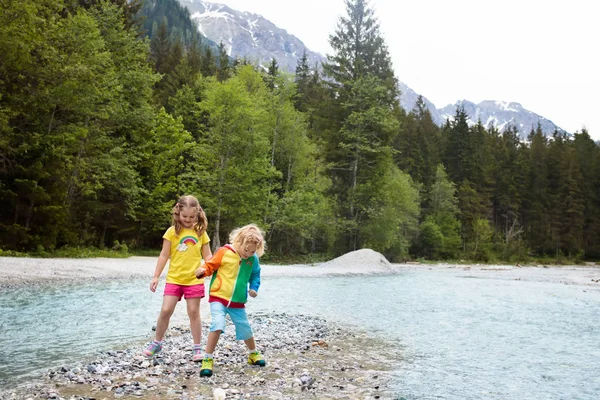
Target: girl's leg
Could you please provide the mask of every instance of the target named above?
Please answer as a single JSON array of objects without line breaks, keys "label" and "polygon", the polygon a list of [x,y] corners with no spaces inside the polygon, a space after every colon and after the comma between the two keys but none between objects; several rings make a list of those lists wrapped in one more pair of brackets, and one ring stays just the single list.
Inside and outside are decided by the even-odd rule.
[{"label": "girl's leg", "polygon": [[193,339],[194,344],[200,344],[201,338],[201,323],[200,306],[201,298],[190,298],[186,299],[187,307],[187,311],[190,321],[190,327]]},{"label": "girl's leg", "polygon": [[169,324],[170,319],[177,304],[179,297],[175,296],[163,296],[163,302],[159,316],[157,321],[156,332],[156,341],[162,341]]}]

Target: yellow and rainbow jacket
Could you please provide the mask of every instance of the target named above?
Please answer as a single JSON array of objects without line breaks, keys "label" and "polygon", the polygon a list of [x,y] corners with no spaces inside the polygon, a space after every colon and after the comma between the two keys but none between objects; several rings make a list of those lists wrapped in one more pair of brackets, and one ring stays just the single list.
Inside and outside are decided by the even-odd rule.
[{"label": "yellow and rainbow jacket", "polygon": [[256,254],[246,259],[241,258],[231,245],[226,245],[219,248],[210,260],[203,265],[206,271],[206,276],[211,275],[209,302],[219,302],[230,308],[244,308],[248,295],[248,287],[253,290],[258,291],[260,284],[260,265],[258,256]]}]

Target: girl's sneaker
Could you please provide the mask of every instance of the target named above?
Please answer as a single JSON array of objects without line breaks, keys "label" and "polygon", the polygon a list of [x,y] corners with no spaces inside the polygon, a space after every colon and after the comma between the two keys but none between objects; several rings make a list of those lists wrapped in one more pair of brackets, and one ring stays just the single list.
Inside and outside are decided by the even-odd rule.
[{"label": "girl's sneaker", "polygon": [[150,358],[154,356],[162,350],[162,342],[154,341],[152,341],[148,346],[147,348],[142,351],[145,356]]},{"label": "girl's sneaker", "polygon": [[195,362],[199,362],[203,361],[204,356],[203,355],[201,347],[199,346],[194,345],[193,350],[193,361]]},{"label": "girl's sneaker", "polygon": [[248,360],[248,364],[252,365],[265,366],[266,362],[262,356],[258,351],[249,354]]}]

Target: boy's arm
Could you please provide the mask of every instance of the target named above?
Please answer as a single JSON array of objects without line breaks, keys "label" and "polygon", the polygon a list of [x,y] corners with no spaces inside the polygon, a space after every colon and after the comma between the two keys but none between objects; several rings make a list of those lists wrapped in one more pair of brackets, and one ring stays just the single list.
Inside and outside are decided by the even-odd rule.
[{"label": "boy's arm", "polygon": [[253,290],[257,292],[260,286],[260,275],[261,269],[258,257],[254,256],[255,258],[253,263],[252,270],[249,281],[249,286],[250,290]]},{"label": "boy's arm", "polygon": [[205,276],[209,276],[213,274],[219,267],[221,263],[224,252],[228,249],[221,247],[217,251],[213,256],[200,267],[195,271],[195,276],[199,279]]}]

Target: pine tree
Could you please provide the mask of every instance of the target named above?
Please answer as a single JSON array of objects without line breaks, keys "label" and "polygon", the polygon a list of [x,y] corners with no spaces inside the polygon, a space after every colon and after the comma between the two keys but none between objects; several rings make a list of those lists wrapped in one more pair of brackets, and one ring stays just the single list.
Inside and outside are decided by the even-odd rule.
[{"label": "pine tree", "polygon": [[200,73],[201,69],[202,61],[202,42],[195,39],[192,39],[189,47],[186,53],[186,58],[188,66],[190,67],[191,73],[196,74]]},{"label": "pine tree", "polygon": [[579,133],[575,133],[573,143],[573,145],[582,175],[581,187],[585,198],[585,212],[584,210],[585,222],[583,236],[583,250],[586,256],[596,258],[600,257],[600,153],[600,146],[593,141],[585,128]]},{"label": "pine tree", "polygon": [[211,48],[209,47],[205,47],[203,56],[202,57],[201,69],[200,70],[202,75],[207,77],[215,75],[217,70],[216,59]]},{"label": "pine tree", "polygon": [[307,112],[309,107],[308,104],[309,88],[311,76],[310,72],[310,68],[308,64],[308,58],[306,53],[306,49],[304,49],[302,57],[298,61],[295,72],[295,82],[297,90],[297,94],[294,102],[297,110],[303,112]]},{"label": "pine tree", "polygon": [[525,200],[524,221],[526,236],[528,243],[537,254],[541,255],[551,250],[552,246],[550,238],[550,220],[549,213],[550,209],[548,171],[547,156],[548,158],[547,139],[541,130],[541,126],[538,124],[537,129],[532,131],[527,138],[530,143],[529,150],[529,176],[527,182],[527,188]]},{"label": "pine tree", "polygon": [[327,61],[323,66],[326,75],[333,80],[332,84],[339,89],[341,96],[348,95],[354,81],[364,76],[373,75],[382,81],[389,97],[390,104],[398,96],[397,81],[393,71],[387,47],[379,31],[379,24],[374,15],[374,10],[369,8],[367,0],[345,0],[347,15],[340,18],[337,28],[334,34],[330,36],[330,45],[335,53],[327,56]]},{"label": "pine tree", "polygon": [[218,53],[217,64],[217,80],[222,81],[227,80],[231,74],[230,67],[229,54],[228,56],[224,43],[220,42],[217,49]]},{"label": "pine tree", "polygon": [[265,77],[264,78],[266,84],[268,88],[272,90],[275,88],[276,84],[276,80],[279,74],[279,69],[278,64],[275,58],[272,58],[272,59],[268,66]]},{"label": "pine tree", "polygon": [[[395,162],[402,170],[410,174],[415,181],[423,184],[425,192],[429,189],[435,178],[437,165],[441,162],[439,151],[440,143],[440,130],[432,119],[431,114],[427,108],[423,98],[419,96],[412,111],[406,116],[400,116],[402,123],[402,128],[399,133],[394,142],[395,156]],[[426,204],[427,195],[422,197]]]},{"label": "pine tree", "polygon": [[398,130],[398,124],[394,111],[398,105],[396,97],[398,91],[387,49],[379,32],[379,27],[373,11],[363,0],[346,1],[347,16],[340,18],[337,30],[329,39],[334,55],[328,55],[328,61],[323,67],[329,83],[328,104],[320,106],[319,117],[323,116],[319,128],[324,132],[323,143],[332,183],[332,193],[338,201],[341,234],[337,250],[343,252],[362,246],[361,227],[368,226],[369,210],[375,207],[374,203],[384,198],[384,171],[389,171],[392,164],[392,141]]},{"label": "pine tree", "polygon": [[171,50],[170,49],[171,44],[169,38],[167,18],[163,18],[157,28],[153,29],[155,33],[152,37],[150,42],[151,58],[154,62],[156,71],[160,73],[166,73],[168,66],[168,61]]}]

